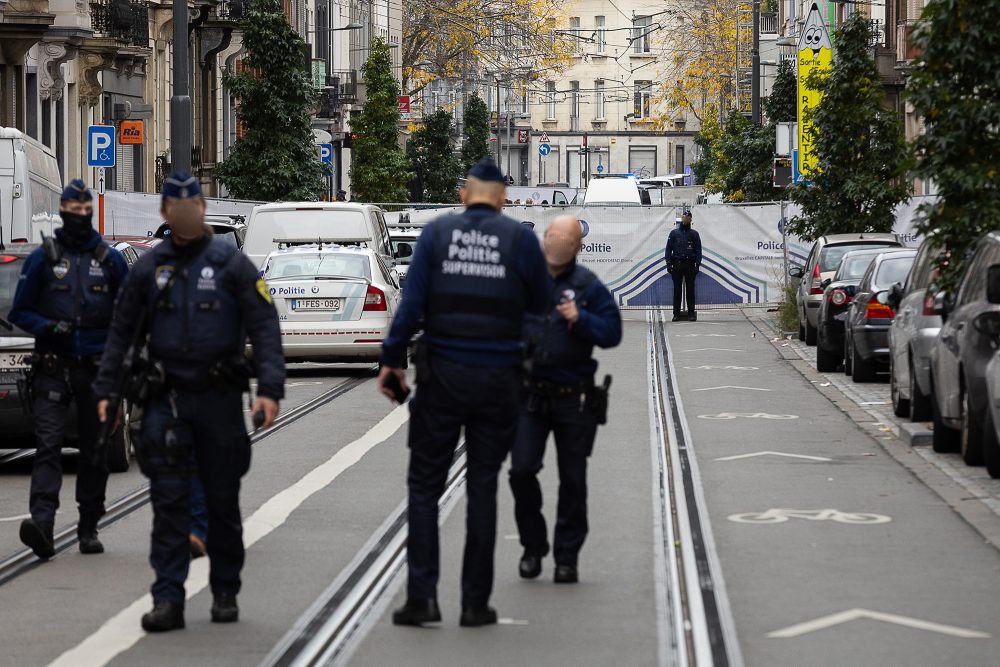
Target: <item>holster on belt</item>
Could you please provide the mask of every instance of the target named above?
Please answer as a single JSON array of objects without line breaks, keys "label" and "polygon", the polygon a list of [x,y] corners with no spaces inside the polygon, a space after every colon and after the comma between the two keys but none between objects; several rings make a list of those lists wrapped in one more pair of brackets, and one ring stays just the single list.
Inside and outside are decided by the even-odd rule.
[{"label": "holster on belt", "polygon": [[429,344],[422,337],[414,343],[413,361],[416,375],[416,383],[420,384],[428,382],[431,376]]}]

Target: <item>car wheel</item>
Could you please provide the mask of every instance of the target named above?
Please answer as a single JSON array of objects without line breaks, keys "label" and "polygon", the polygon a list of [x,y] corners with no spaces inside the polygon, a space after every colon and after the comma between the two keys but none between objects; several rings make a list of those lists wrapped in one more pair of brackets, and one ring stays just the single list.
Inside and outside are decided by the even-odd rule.
[{"label": "car wheel", "polygon": [[909,376],[910,412],[909,417],[911,421],[916,422],[928,421],[932,419],[932,410],[931,403],[932,397],[926,394],[921,390],[917,381],[911,359],[909,362]]},{"label": "car wheel", "polygon": [[959,449],[960,443],[960,436],[959,432],[946,426],[943,421],[938,404],[937,398],[933,395],[931,399],[933,425],[932,440],[932,447],[934,451],[940,453],[953,452]]},{"label": "car wheel", "polygon": [[812,346],[816,345],[818,332],[816,328],[810,325],[807,318],[805,325],[805,341],[807,345]]},{"label": "car wheel", "polygon": [[851,378],[856,383],[865,383],[874,382],[876,378],[876,373],[874,365],[864,360],[858,353],[856,347],[852,342],[851,355],[852,360],[851,364],[852,368]]},{"label": "car wheel", "polygon": [[910,401],[901,397],[895,371],[896,367],[892,354],[890,357],[890,390],[894,415],[898,417],[907,418],[910,413]]},{"label": "car wheel", "polygon": [[987,409],[983,424],[983,458],[987,471],[992,478],[1000,478],[1000,442],[993,419],[991,410]]},{"label": "car wheel", "polygon": [[963,394],[963,415],[961,433],[961,455],[967,465],[974,466],[983,465],[983,432],[982,421],[971,408],[968,392]]},{"label": "car wheel", "polygon": [[846,376],[851,376],[853,372],[853,363],[852,346],[849,337],[845,334],[844,345],[844,372]]},{"label": "car wheel", "polygon": [[837,370],[841,360],[835,353],[829,351],[823,346],[822,341],[818,341],[817,349],[816,364],[817,371],[822,372],[833,372]]},{"label": "car wheel", "polygon": [[108,443],[107,462],[109,471],[117,473],[125,472],[129,469],[132,457],[132,444],[128,425],[129,417],[129,411],[127,405],[122,405],[122,422],[109,439]]}]

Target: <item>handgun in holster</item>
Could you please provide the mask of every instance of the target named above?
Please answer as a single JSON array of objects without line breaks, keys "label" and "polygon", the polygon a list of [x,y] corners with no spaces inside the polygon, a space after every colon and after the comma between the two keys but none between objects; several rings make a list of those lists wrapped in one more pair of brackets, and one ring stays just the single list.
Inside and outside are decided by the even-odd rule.
[{"label": "handgun in holster", "polygon": [[422,337],[414,343],[413,362],[416,374],[416,382],[418,385],[429,381],[431,376],[429,343]]},{"label": "handgun in holster", "polygon": [[587,407],[591,410],[595,417],[597,424],[602,425],[607,424],[607,416],[609,400],[609,392],[612,381],[612,377],[606,374],[601,385],[595,385],[589,388],[586,393],[586,401]]}]

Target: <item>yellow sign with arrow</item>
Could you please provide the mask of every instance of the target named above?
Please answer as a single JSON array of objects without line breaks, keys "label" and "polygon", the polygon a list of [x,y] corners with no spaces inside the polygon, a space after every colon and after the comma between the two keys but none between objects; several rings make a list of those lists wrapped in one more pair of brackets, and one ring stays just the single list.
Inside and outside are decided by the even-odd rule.
[{"label": "yellow sign with arrow", "polygon": [[802,31],[798,45],[798,96],[797,109],[798,131],[798,171],[800,178],[808,179],[818,163],[818,156],[815,146],[816,129],[811,113],[819,104],[823,96],[822,90],[810,87],[808,81],[814,72],[828,72],[832,64],[833,48],[829,33],[817,5],[813,4]]}]

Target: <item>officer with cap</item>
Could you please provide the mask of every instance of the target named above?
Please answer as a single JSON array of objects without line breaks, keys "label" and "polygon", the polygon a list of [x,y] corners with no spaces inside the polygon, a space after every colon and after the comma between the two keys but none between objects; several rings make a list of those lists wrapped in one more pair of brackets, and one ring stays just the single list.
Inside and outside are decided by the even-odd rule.
[{"label": "officer with cap", "polygon": [[699,233],[691,228],[693,215],[689,209],[685,209],[682,213],[679,226],[669,233],[665,251],[665,259],[668,271],[672,278],[674,289],[673,314],[672,321],[676,322],[685,319],[682,313],[682,294],[686,291],[687,317],[688,321],[696,321],[697,317],[696,311],[695,282],[702,260],[702,246]]},{"label": "officer with cap", "polygon": [[578,582],[578,555],[588,531],[586,468],[595,440],[597,425],[606,421],[607,387],[596,387],[593,380],[598,364],[592,357],[594,345],[607,349],[620,343],[622,336],[621,314],[610,292],[591,271],[575,262],[582,245],[582,228],[575,216],[563,215],[553,220],[544,232],[544,253],[553,285],[546,315],[525,317],[525,339],[534,356],[521,406],[518,435],[512,451],[509,481],[515,500],[515,517],[524,551],[518,568],[521,578],[534,579],[541,573],[542,561],[549,551],[546,524],[542,512],[542,493],[537,476],[542,467],[548,434],[554,434],[559,476],[557,515],[553,544],[556,583]]},{"label": "officer with cap", "polygon": [[[138,462],[150,480],[153,524],[150,562],[157,576],[152,586],[153,610],[142,617],[142,628],[152,633],[184,628],[184,586],[190,562],[191,474],[197,474],[202,482],[209,517],[207,547],[210,564],[210,584],[213,595],[211,621],[223,623],[238,621],[237,597],[244,554],[239,496],[240,480],[250,466],[250,445],[244,422],[242,396],[252,371],[258,379],[257,396],[251,408],[257,425],[266,428],[275,422],[283,392],[285,370],[277,315],[267,287],[250,260],[232,246],[215,237],[204,222],[205,204],[197,179],[186,173],[175,173],[164,182],[161,211],[170,226],[171,235],[137,262],[117,303],[109,342],[95,385],[101,421],[109,418],[115,374],[138,327],[146,326],[149,362],[149,386],[136,445]],[[253,347],[253,369],[248,368],[244,351],[247,334]]]},{"label": "officer with cap", "polygon": [[406,604],[392,614],[395,625],[419,625],[442,620],[436,597],[439,574],[438,506],[463,426],[466,440],[468,513],[462,576],[462,627],[496,624],[497,612],[488,605],[493,583],[498,473],[516,434],[522,360],[522,324],[525,313],[544,313],[549,284],[544,259],[536,236],[517,221],[500,214],[505,197],[505,180],[493,160],[483,159],[470,170],[463,197],[466,209],[461,215],[446,215],[428,224],[420,236],[408,271],[406,290],[384,346],[378,387],[386,396],[400,398],[407,390],[403,368],[409,341],[424,320],[424,333],[415,356],[417,393],[412,402],[409,429],[408,583]]},{"label": "officer with cap", "polygon": [[69,405],[76,402],[79,457],[76,485],[76,498],[81,516],[77,528],[80,552],[90,554],[103,552],[96,525],[103,514],[108,471],[105,459],[94,451],[99,429],[96,414],[96,399],[91,388],[107,339],[116,297],[129,269],[121,254],[109,246],[92,226],[93,199],[84,181],[75,178],[62,191],[59,210],[63,225],[25,260],[8,320],[36,338],[31,390],[37,445],[33,466],[29,504],[31,517],[20,525],[20,539],[42,560],[54,556],[53,529],[62,480],[61,453]]}]

